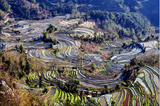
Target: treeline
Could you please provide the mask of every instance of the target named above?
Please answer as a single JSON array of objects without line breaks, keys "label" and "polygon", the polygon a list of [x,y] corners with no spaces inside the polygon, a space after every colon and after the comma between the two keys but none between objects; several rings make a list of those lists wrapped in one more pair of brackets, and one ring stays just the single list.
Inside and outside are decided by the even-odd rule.
[{"label": "treeline", "polygon": [[92,10],[89,14],[90,15],[86,16],[86,20],[90,17],[97,20],[97,22],[101,28],[107,31],[111,31],[109,30],[113,29],[111,30],[116,31],[120,38],[121,37],[125,37],[123,36],[131,37],[143,35],[147,35],[146,34],[151,32],[150,25],[150,23],[147,18],[142,15],[143,14],[135,13],[122,13],[112,12],[108,12],[96,11]]},{"label": "treeline", "polygon": [[81,36],[77,35],[71,38],[75,38],[73,39],[78,40],[89,42],[89,43],[93,42],[99,44],[97,43],[101,44],[99,43],[104,43],[106,41],[115,41],[119,39],[119,36],[117,35],[112,36],[108,34],[104,33],[103,35],[98,35],[95,31],[94,36],[95,37],[91,37],[90,35],[85,36],[84,34]]}]

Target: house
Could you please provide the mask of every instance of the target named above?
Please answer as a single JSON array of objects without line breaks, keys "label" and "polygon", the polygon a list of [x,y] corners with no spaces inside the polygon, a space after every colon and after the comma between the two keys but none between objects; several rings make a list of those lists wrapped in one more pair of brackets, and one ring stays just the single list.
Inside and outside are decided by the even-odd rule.
[{"label": "house", "polygon": [[98,92],[97,95],[100,96],[101,94],[101,92]]},{"label": "house", "polygon": [[92,95],[92,91],[89,91],[89,95]]},{"label": "house", "polygon": [[2,44],[1,43],[1,48],[0,49],[5,49],[6,45]]},{"label": "house", "polygon": [[87,98],[92,98],[92,95],[87,95]]}]

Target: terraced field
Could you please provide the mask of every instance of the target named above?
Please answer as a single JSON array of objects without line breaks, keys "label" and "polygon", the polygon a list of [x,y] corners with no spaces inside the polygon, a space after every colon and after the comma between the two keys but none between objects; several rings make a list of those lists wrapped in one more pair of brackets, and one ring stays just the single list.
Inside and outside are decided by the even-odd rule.
[{"label": "terraced field", "polygon": [[72,33],[71,36],[75,36],[75,33],[79,35],[80,36],[82,36],[84,33],[85,38],[88,34],[89,35],[93,37],[94,37],[94,35],[95,31],[93,29],[85,28],[77,28],[73,30],[72,29]]},{"label": "terraced field", "polygon": [[[131,47],[127,49],[122,51],[121,54],[115,55],[110,59],[114,61],[114,63],[118,63],[116,62],[121,63],[128,63],[130,60],[131,59],[135,57],[136,55],[138,57],[144,53],[141,53],[141,49],[137,48],[139,47],[133,48],[132,49],[132,45]],[[158,50],[156,46],[157,42],[158,41],[152,41],[148,42],[144,42],[140,44],[145,46],[143,47],[146,47],[146,52],[148,52],[153,49],[154,50]]]},{"label": "terraced field", "polygon": [[55,93],[53,95],[52,93],[50,94],[49,99],[48,99],[46,104],[49,106],[52,105],[57,105],[55,104],[63,105],[67,103],[67,100],[71,102],[69,104],[75,105],[78,101],[81,101],[83,104],[86,103],[85,99],[87,98],[85,98],[81,100],[81,99],[78,95],[70,93],[68,93],[59,89],[56,89]]},{"label": "terraced field", "polygon": [[79,24],[77,23],[81,20],[79,19],[74,19],[70,20],[64,21],[59,22],[58,26],[70,27],[75,24]]},{"label": "terraced field", "polygon": [[[152,105],[157,106],[159,105],[158,101],[159,95],[159,90],[158,83],[154,83],[157,81],[155,80],[160,80],[158,77],[158,75],[154,74],[153,71],[157,71],[158,72],[159,70],[154,69],[149,66],[147,66],[143,68],[140,73],[137,77],[135,81],[132,85],[132,86],[128,88],[124,88],[121,90],[117,92],[113,93],[111,99],[110,97],[106,97],[111,101],[106,103],[111,104],[112,100],[115,100],[116,102],[116,106],[140,106],[144,104],[149,105],[154,104]],[[153,100],[153,97],[155,101],[151,101],[150,99],[152,98]]]},{"label": "terraced field", "polygon": [[85,27],[92,28],[93,30],[93,26],[96,25],[95,22],[93,22],[87,21],[79,25],[81,27]]},{"label": "terraced field", "polygon": [[[107,78],[103,79],[99,79],[94,76],[90,76],[85,74],[86,73],[82,74],[81,69],[73,69],[73,67],[77,67],[75,64],[78,59],[82,56],[79,51],[79,48],[81,44],[79,41],[76,41],[67,35],[69,32],[71,36],[79,35],[80,36],[84,35],[86,36],[90,35],[90,36],[94,37],[95,30],[93,30],[95,23],[89,22],[85,22],[79,26],[81,27],[76,28],[66,33],[64,32],[56,32],[49,37],[56,38],[61,42],[53,47],[58,49],[60,51],[55,54],[53,53],[54,49],[44,49],[48,48],[50,43],[43,43],[43,41],[23,43],[25,49],[28,49],[28,56],[38,58],[43,61],[49,66],[55,66],[53,70],[57,71],[48,71],[46,70],[42,72],[36,73],[32,73],[28,75],[28,79],[33,83],[29,86],[19,83],[19,85],[27,89],[34,89],[38,88],[40,82],[40,78],[42,78],[42,85],[44,86],[52,84],[56,85],[59,80],[64,83],[71,78],[78,79],[81,81],[81,85],[86,87],[95,88],[99,89],[104,87],[104,85],[108,84],[113,86],[121,82],[124,77],[122,79],[123,73],[119,74],[116,78],[112,79]],[[98,106],[102,105],[103,106],[107,105],[112,106],[112,101],[115,100],[116,102],[116,106],[141,106],[144,104],[148,106],[149,105],[159,106],[158,100],[159,98],[159,88],[158,84],[160,80],[159,77],[159,70],[157,67],[145,66],[140,72],[131,87],[119,90],[112,94],[103,95],[99,97],[95,97],[89,100],[85,97],[79,97],[78,95],[66,92],[59,89],[52,90],[52,92],[47,100],[46,105],[62,105],[66,104],[69,99],[71,105],[76,105],[77,101],[81,101],[82,105],[86,105],[87,102]],[[121,54],[116,53],[112,58],[111,56],[111,61],[104,62],[100,53],[92,53],[88,55],[83,56],[82,67],[95,62],[96,66],[102,67],[102,63],[104,63],[106,71],[109,71],[114,73],[119,71],[123,68],[125,63],[129,63],[132,58],[143,55],[141,48],[131,46],[122,51]],[[65,16],[60,18],[56,18],[37,21],[23,21],[16,23],[23,25],[23,28],[19,27],[15,29],[22,32],[17,36],[10,36],[14,39],[18,38],[22,38],[22,40],[29,41],[35,37],[39,37],[42,33],[48,26],[48,24],[52,24],[56,26],[58,30],[62,27],[69,27],[79,22],[79,20],[64,21]],[[157,46],[156,48],[157,41],[151,41],[149,42],[143,42],[140,44],[146,47],[146,54],[152,50],[158,51]],[[113,52],[115,48],[118,48],[122,46],[122,42],[112,43],[107,43],[104,48],[110,48],[104,52]],[[19,42],[9,42],[7,45],[8,48],[14,48]],[[58,73],[58,68],[61,69],[65,67],[66,72],[62,73]],[[97,32],[97,34],[103,35],[103,32]],[[55,64],[52,64],[53,60]]]},{"label": "terraced field", "polygon": [[43,34],[41,33],[47,28],[49,24],[52,24],[56,26],[58,25],[56,23],[65,19],[65,16],[62,17],[58,16],[51,19],[48,19],[36,21],[30,21],[32,20],[26,21],[20,21],[14,24],[18,24],[23,26],[24,27],[20,27],[13,29],[15,30],[19,30],[21,33],[17,36],[18,35],[14,36],[11,36],[13,40],[14,39],[21,38],[23,40],[27,41],[32,40],[33,36],[34,38],[37,37],[38,37]]},{"label": "terraced field", "polygon": [[59,38],[57,39],[61,42],[57,45],[57,47],[59,50],[59,52],[55,55],[54,55],[52,50],[50,49],[30,49],[29,52],[28,51],[30,57],[34,57],[33,56],[37,58],[39,58],[46,62],[48,62],[56,58],[57,57],[62,59],[67,58],[72,58],[76,59],[78,56],[76,55],[79,55],[78,48],[79,45],[72,39],[68,37],[64,34],[59,34],[51,36],[54,37]]}]

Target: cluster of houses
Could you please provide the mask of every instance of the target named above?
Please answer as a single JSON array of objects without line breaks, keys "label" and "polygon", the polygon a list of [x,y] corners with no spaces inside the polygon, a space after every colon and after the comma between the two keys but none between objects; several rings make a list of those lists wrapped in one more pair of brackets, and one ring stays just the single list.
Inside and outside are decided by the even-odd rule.
[{"label": "cluster of houses", "polygon": [[0,49],[5,49],[6,45],[2,44],[1,45]]},{"label": "cluster of houses", "polygon": [[9,27],[14,28],[24,28],[22,29],[27,28],[32,25],[22,25],[16,24],[12,26]]},{"label": "cluster of houses", "polygon": [[43,36],[41,36],[33,38],[34,41],[38,41],[43,39]]},{"label": "cluster of houses", "polygon": [[78,95],[87,95],[88,98],[92,98],[90,97],[94,96],[92,97],[101,96],[101,92],[99,91],[94,91],[88,90],[77,88],[77,91]]}]

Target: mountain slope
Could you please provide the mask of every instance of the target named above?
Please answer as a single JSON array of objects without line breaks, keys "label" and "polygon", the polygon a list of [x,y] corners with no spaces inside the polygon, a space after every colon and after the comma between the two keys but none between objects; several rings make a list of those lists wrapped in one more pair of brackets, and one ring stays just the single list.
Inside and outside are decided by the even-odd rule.
[{"label": "mountain slope", "polygon": [[27,0],[0,0],[0,9],[6,12],[8,12],[13,13],[11,14],[15,17],[19,17],[29,19],[38,19],[47,18],[51,17],[50,12],[44,9],[41,8],[43,7],[40,7],[38,3],[33,3]]}]

